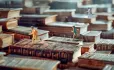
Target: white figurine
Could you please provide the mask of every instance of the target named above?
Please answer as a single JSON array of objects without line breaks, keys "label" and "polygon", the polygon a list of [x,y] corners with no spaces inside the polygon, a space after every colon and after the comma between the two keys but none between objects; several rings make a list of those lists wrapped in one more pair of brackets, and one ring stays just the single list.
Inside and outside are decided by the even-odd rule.
[{"label": "white figurine", "polygon": [[87,12],[88,16],[88,18],[90,18],[92,14],[91,9],[92,8],[88,8]]}]

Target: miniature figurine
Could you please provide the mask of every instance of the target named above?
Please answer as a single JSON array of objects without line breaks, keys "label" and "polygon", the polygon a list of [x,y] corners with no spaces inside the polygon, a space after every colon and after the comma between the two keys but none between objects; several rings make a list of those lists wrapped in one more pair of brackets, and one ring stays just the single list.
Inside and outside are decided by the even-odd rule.
[{"label": "miniature figurine", "polygon": [[73,31],[73,41],[76,37],[77,39],[77,32],[78,28],[77,30],[75,26],[72,27],[73,29],[72,33]]},{"label": "miniature figurine", "polygon": [[92,14],[91,9],[91,8],[87,8],[89,9],[86,11],[88,15],[88,17],[89,19]]},{"label": "miniature figurine", "polygon": [[32,43],[34,44],[37,39],[39,42],[38,31],[32,26],[31,25],[32,30],[30,34],[28,35],[32,35]]}]

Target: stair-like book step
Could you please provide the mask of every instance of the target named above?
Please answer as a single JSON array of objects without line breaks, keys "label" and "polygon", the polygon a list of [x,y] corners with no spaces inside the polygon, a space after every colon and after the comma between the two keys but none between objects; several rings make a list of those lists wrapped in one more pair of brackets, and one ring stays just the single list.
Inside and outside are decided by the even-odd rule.
[{"label": "stair-like book step", "polygon": [[82,38],[84,42],[96,42],[94,43],[99,42],[100,38],[101,31],[88,31],[83,34],[81,34],[81,38]]},{"label": "stair-like book step", "polygon": [[101,34],[101,38],[106,39],[114,39],[114,29],[112,29],[108,31],[103,31]]},{"label": "stair-like book step", "polygon": [[44,14],[50,14],[50,15],[54,14],[59,15],[57,17],[57,21],[61,21],[61,22],[66,20],[66,17],[70,16],[75,13],[75,9],[51,9],[44,11],[43,15]]},{"label": "stair-like book step", "polygon": [[92,14],[96,13],[96,8],[84,7],[83,6],[76,8],[76,9],[75,13],[79,14],[83,14],[92,13]]},{"label": "stair-like book step", "polygon": [[105,51],[108,50],[112,50],[114,47],[114,40],[112,39],[100,39],[98,43],[95,44],[95,46],[96,50],[100,50],[101,52],[101,50]]},{"label": "stair-like book step", "polygon": [[92,0],[92,4],[113,4],[113,0]]},{"label": "stair-like book step", "polygon": [[81,54],[84,54],[86,52],[94,52],[95,51],[94,47],[94,43],[92,42],[84,42],[81,48]]},{"label": "stair-like book step", "polygon": [[44,11],[49,9],[50,7],[47,5],[48,6],[44,5],[46,6],[42,5],[44,6],[36,6],[28,7],[24,7],[22,11],[21,10],[21,14],[43,14]]},{"label": "stair-like book step", "polygon": [[72,21],[74,22],[87,23],[91,23],[96,21],[96,16],[95,16],[91,14],[90,15],[86,14],[74,14],[76,15],[72,15]]},{"label": "stair-like book step", "polygon": [[[87,32],[88,24],[81,23],[71,22],[55,22],[51,24],[47,24],[47,26],[60,27],[56,29],[58,30],[55,30],[56,33],[57,31],[60,32],[66,32],[70,31],[71,33],[72,29],[72,26],[74,26],[79,30],[77,30],[79,34],[83,34],[83,33]],[[68,29],[63,29],[65,28],[70,28]],[[62,27],[62,29],[59,28]]]},{"label": "stair-like book step", "polygon": [[102,13],[103,12],[111,12],[111,7],[98,7],[96,10],[96,12]]},{"label": "stair-like book step", "polygon": [[114,64],[114,55],[113,54],[109,54],[95,53],[87,53],[83,54],[83,55],[79,57],[78,66],[83,67],[91,68],[93,70],[92,68],[99,70],[100,68],[100,70],[104,68],[105,65],[110,64]]},{"label": "stair-like book step", "polygon": [[77,5],[77,2],[63,2],[55,1],[53,3],[52,1],[49,5],[51,10],[52,9],[76,9]]},{"label": "stair-like book step", "polygon": [[112,28],[112,21],[107,21],[99,20],[95,22],[90,25],[89,24],[89,29],[87,29],[91,31],[92,30],[104,31],[113,29]]},{"label": "stair-like book step", "polygon": [[24,26],[37,26],[35,27],[42,25],[48,24],[51,23],[56,22],[56,19],[57,15],[42,15],[32,14],[26,15],[27,14],[23,15],[22,16],[19,21],[19,25]]},{"label": "stair-like book step", "polygon": [[103,13],[98,13],[94,14],[96,15],[96,20],[106,20],[104,21],[114,20],[113,15],[114,13],[113,12],[111,13],[101,12]]}]

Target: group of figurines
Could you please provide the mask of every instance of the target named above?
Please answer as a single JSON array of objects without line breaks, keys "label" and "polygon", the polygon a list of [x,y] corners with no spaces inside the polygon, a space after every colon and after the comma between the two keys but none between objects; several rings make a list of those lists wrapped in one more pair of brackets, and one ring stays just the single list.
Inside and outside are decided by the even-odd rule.
[{"label": "group of figurines", "polygon": [[[36,42],[40,42],[41,40],[38,35],[38,30],[34,28],[36,27],[31,26],[31,30],[32,29],[30,34],[28,35],[32,35],[32,43],[35,44]],[[72,26],[72,31],[70,32],[73,32],[73,40],[77,39],[79,36],[78,31],[80,30],[78,29],[74,26]]]},{"label": "group of figurines", "polygon": [[[30,34],[28,35],[32,35],[32,43],[35,44],[33,43],[37,40],[39,43],[41,40],[38,35],[38,31],[32,26],[31,25],[32,30]],[[77,39],[79,36],[79,32],[78,34],[79,29],[78,29],[74,26],[76,25],[72,26],[73,38],[73,40]],[[85,12],[88,14],[88,18],[90,18],[92,14],[91,8],[87,8],[89,9]],[[66,17],[66,19],[70,19],[68,18]]]}]

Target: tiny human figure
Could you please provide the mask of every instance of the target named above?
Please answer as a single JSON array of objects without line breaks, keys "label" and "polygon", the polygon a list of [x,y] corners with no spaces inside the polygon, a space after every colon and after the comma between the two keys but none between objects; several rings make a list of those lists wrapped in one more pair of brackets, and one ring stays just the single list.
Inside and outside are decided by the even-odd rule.
[{"label": "tiny human figure", "polygon": [[32,35],[32,43],[35,44],[33,43],[37,40],[39,40],[38,33],[38,32],[32,25],[31,27],[32,31],[31,32],[29,35]]},{"label": "tiny human figure", "polygon": [[92,15],[91,8],[88,8],[87,12],[88,16],[88,18]]},{"label": "tiny human figure", "polygon": [[73,40],[78,37],[77,31],[78,29],[77,30],[75,26],[72,26],[73,30],[72,33],[73,31]]}]

